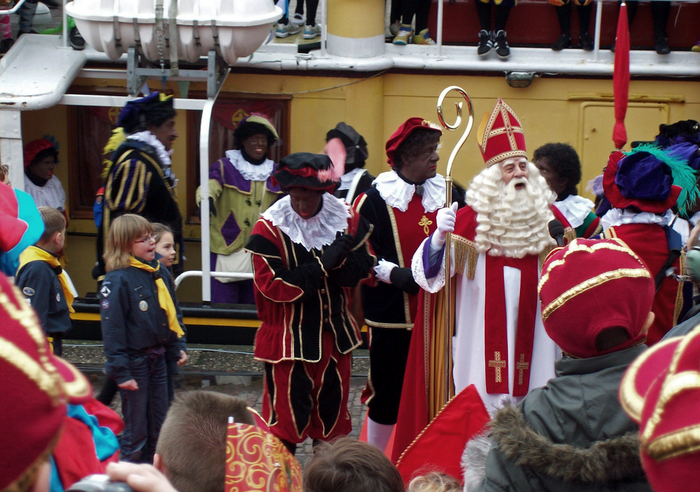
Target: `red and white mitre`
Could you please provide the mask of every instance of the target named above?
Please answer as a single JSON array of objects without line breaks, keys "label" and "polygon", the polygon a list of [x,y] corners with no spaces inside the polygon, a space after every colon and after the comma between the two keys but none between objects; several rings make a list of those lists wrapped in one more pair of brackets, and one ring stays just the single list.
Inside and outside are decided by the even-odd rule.
[{"label": "red and white mitre", "polygon": [[524,133],[521,122],[513,110],[503,100],[499,98],[491,114],[485,113],[477,132],[477,139],[486,167],[490,166],[504,159],[516,157],[527,157]]}]

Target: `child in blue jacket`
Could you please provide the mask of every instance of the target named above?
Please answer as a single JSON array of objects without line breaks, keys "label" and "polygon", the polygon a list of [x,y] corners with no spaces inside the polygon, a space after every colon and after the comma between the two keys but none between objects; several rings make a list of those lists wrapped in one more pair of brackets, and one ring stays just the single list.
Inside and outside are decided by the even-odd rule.
[{"label": "child in blue jacket", "polygon": [[185,334],[174,293],[174,284],[168,271],[155,258],[155,239],[152,226],[145,218],[132,214],[124,214],[111,224],[104,257],[107,271],[100,291],[102,330],[106,359],[106,374],[117,382],[122,400],[122,410],[125,426],[121,441],[122,461],[151,463],[159,433],[168,407],[166,360],[180,360],[179,339]]}]

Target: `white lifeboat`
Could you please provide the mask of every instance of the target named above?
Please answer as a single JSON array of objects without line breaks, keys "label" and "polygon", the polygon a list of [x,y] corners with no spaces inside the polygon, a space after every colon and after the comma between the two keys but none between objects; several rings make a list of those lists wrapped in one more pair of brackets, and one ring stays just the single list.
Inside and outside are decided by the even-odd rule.
[{"label": "white lifeboat", "polygon": [[166,47],[166,39],[172,31],[170,24],[174,19],[176,27],[178,59],[194,62],[212,50],[217,48],[225,62],[231,66],[238,58],[248,56],[261,46],[269,34],[273,25],[283,14],[282,9],[274,5],[271,0],[171,0],[162,1],[162,10],[158,9],[156,0],[74,0],[66,5],[66,13],[73,17],[80,32],[88,44],[98,51],[104,52],[110,59],[116,60],[131,47],[139,47],[146,59],[155,62],[162,58],[169,59],[169,51]]}]

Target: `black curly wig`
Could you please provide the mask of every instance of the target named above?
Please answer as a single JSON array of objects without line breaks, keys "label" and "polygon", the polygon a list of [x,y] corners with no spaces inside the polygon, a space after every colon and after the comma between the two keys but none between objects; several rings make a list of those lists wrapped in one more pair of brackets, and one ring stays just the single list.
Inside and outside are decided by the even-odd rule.
[{"label": "black curly wig", "polygon": [[567,180],[567,187],[565,192],[569,194],[576,194],[578,185],[582,177],[580,159],[575,149],[570,145],[563,143],[548,143],[535,150],[533,157],[533,162],[543,158],[547,159],[552,168],[559,177]]}]

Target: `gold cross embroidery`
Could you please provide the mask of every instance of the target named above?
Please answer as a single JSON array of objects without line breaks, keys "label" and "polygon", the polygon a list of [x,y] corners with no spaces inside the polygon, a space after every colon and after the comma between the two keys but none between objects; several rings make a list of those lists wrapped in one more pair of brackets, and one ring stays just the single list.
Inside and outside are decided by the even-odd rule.
[{"label": "gold cross embroidery", "polygon": [[521,385],[523,384],[524,371],[528,370],[530,365],[529,362],[525,362],[524,359],[525,355],[521,353],[519,362],[516,363],[516,369],[517,369],[519,373],[518,378],[518,384]]},{"label": "gold cross embroidery", "polygon": [[507,364],[505,360],[501,360],[501,355],[500,351],[495,351],[494,360],[490,360],[487,366],[495,368],[495,379],[496,383],[502,382],[501,370],[506,367]]},{"label": "gold cross embroidery", "polygon": [[430,233],[429,226],[433,224],[433,222],[424,215],[420,220],[418,224],[418,225],[423,227],[424,232],[427,237]]}]

